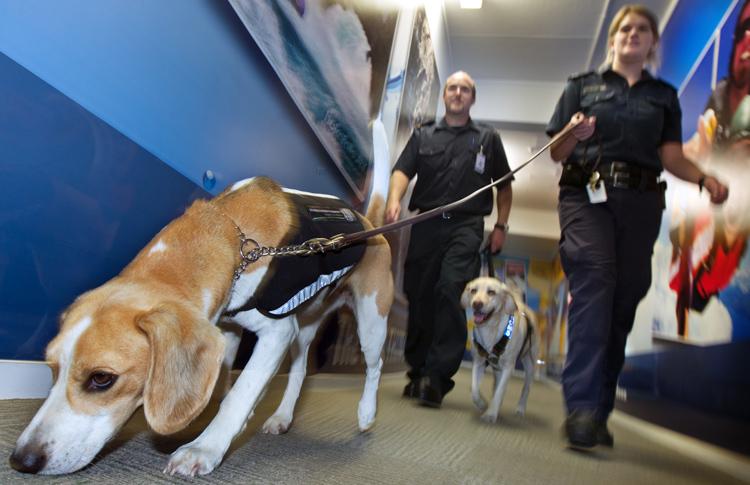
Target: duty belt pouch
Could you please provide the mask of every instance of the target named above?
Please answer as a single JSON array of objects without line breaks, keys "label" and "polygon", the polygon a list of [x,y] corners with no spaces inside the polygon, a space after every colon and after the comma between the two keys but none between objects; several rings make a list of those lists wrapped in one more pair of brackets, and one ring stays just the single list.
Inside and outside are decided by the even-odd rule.
[{"label": "duty belt pouch", "polygon": [[657,183],[659,195],[660,205],[661,210],[665,210],[666,208],[666,198],[667,182],[664,180],[662,180]]}]

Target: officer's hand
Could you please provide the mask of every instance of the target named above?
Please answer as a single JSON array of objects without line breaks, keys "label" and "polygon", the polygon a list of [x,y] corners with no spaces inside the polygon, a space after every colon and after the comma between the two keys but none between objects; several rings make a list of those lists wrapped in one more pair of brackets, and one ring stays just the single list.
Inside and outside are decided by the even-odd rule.
[{"label": "officer's hand", "polygon": [[400,201],[391,201],[389,200],[386,206],[385,215],[385,223],[388,224],[397,221],[400,215],[401,208]]},{"label": "officer's hand", "polygon": [[595,128],[596,116],[586,117],[580,111],[571,117],[571,124],[576,124],[572,131],[573,136],[580,141],[585,141],[593,135]]},{"label": "officer's hand", "polygon": [[490,236],[490,250],[492,254],[496,254],[502,251],[505,242],[506,236],[506,232],[498,228],[494,228]]},{"label": "officer's hand", "polygon": [[712,176],[706,176],[704,184],[705,189],[709,192],[712,203],[717,204],[721,204],[727,200],[729,191],[728,192],[728,187],[721,183],[719,180]]}]

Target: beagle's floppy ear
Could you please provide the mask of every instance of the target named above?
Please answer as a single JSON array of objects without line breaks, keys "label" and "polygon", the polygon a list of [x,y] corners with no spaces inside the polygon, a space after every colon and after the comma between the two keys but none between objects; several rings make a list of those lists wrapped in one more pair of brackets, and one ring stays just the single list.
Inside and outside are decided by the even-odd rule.
[{"label": "beagle's floppy ear", "polygon": [[137,325],[147,334],[150,345],[150,367],[144,391],[144,411],[148,424],[159,434],[170,434],[185,428],[206,407],[218,377],[224,352],[225,341],[220,331],[207,321],[176,305],[159,307],[146,313],[137,319]]}]

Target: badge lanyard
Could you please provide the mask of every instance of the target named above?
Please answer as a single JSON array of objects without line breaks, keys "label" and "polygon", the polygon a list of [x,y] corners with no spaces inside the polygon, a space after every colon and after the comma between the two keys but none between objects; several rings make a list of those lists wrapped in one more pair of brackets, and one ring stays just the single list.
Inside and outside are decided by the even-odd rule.
[{"label": "badge lanyard", "polygon": [[595,132],[596,142],[598,146],[597,156],[590,170],[587,169],[587,160],[588,148],[591,141],[591,137],[585,142],[582,158],[581,166],[584,173],[589,173],[589,179],[586,188],[591,204],[606,202],[607,196],[605,186],[602,182],[600,173],[598,169],[602,159],[603,148],[600,135]]}]

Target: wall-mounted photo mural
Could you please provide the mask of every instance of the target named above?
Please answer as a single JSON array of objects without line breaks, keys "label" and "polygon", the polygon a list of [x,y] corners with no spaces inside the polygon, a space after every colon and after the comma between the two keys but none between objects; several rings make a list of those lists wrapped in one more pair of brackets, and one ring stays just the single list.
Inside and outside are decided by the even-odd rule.
[{"label": "wall-mounted photo mural", "polygon": [[667,208],[660,238],[655,248],[653,298],[660,303],[654,305],[653,334],[656,338],[703,345],[725,343],[750,339],[750,256],[747,249],[750,226],[750,193],[747,188],[750,181],[750,0],[737,3],[680,91],[680,99],[684,109],[683,124],[686,154],[707,172],[716,175],[730,187],[729,201],[720,206],[711,205],[706,194],[701,194],[695,186],[672,178],[668,179]]},{"label": "wall-mounted photo mural", "polygon": [[[398,13],[395,4],[383,5],[365,0],[296,0],[292,1],[270,0],[229,0],[250,34],[272,66],[279,78],[358,198],[362,201],[366,194],[373,149],[370,123],[379,113]],[[283,147],[279,147],[280,160],[283,158]],[[262,93],[247,93],[251,96],[262,96]]]},{"label": "wall-mounted photo mural", "polygon": [[[423,123],[435,119],[441,91],[441,82],[438,75],[436,59],[427,18],[424,7],[415,8],[405,72],[392,80],[402,84],[400,101],[392,150],[392,166],[396,162],[413,131]],[[403,265],[407,251],[410,231],[407,227],[387,235],[393,253],[393,272],[398,289],[402,287],[403,273]],[[405,204],[401,209],[405,217],[410,214]],[[408,201],[411,195],[411,188],[409,188],[403,200]]]},{"label": "wall-mounted photo mural", "polygon": [[396,159],[401,153],[414,129],[423,123],[435,119],[441,92],[441,84],[438,73],[437,64],[425,9],[421,8],[416,9],[415,13],[407,64],[404,80],[393,152]]}]

